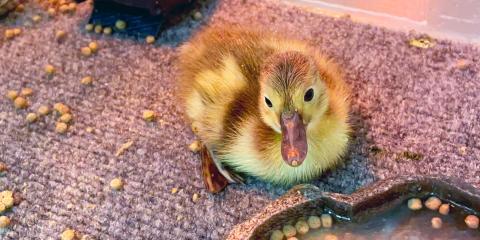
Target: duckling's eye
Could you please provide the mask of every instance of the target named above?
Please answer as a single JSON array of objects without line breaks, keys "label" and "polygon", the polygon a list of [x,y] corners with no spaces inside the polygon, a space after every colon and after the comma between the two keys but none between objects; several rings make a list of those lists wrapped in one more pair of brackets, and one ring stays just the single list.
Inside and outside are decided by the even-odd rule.
[{"label": "duckling's eye", "polygon": [[311,88],[307,90],[304,96],[304,101],[307,102],[311,101],[313,98],[314,94],[314,90]]},{"label": "duckling's eye", "polygon": [[266,97],[265,98],[265,102],[269,108],[272,108],[273,105],[271,101]]}]

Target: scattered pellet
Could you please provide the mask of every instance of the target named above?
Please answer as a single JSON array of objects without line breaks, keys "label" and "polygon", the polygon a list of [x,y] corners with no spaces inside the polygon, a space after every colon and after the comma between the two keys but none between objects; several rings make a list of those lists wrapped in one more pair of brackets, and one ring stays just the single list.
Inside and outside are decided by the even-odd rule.
[{"label": "scattered pellet", "polygon": [[65,113],[64,115],[63,113],[59,119],[60,122],[69,123],[70,123],[73,117],[72,116],[70,113]]},{"label": "scattered pellet", "polygon": [[457,69],[464,70],[468,68],[470,64],[471,63],[467,60],[465,59],[461,59],[456,62],[455,66]]},{"label": "scattered pellet", "polygon": [[151,35],[147,36],[145,40],[147,44],[153,44],[155,41],[155,37]]},{"label": "scattered pellet", "polygon": [[29,96],[33,94],[33,89],[29,88],[22,88],[20,94],[22,96]]},{"label": "scattered pellet", "polygon": [[96,53],[98,50],[98,46],[97,42],[90,42],[88,46],[91,50],[93,52],[91,53]]},{"label": "scattered pellet", "polygon": [[414,210],[418,210],[422,209],[422,203],[420,199],[416,198],[411,198],[413,199],[409,199],[407,204],[409,209]]},{"label": "scattered pellet", "polygon": [[194,152],[195,153],[201,150],[201,142],[197,140],[196,140],[192,142],[189,146],[190,151]]},{"label": "scattered pellet", "polygon": [[15,11],[18,12],[23,12],[25,8],[25,5],[23,4],[19,4],[15,7]]},{"label": "scattered pellet", "polygon": [[126,29],[127,25],[125,21],[121,20],[117,20],[115,24],[115,26],[118,30],[122,30]]},{"label": "scattered pellet", "polygon": [[326,228],[331,228],[333,223],[333,220],[330,214],[322,214],[320,218],[321,218],[321,223],[322,223],[321,225]]},{"label": "scattered pellet", "polygon": [[282,240],[284,239],[284,235],[282,231],[278,230],[274,230],[271,235],[270,238],[270,240]]},{"label": "scattered pellet", "polygon": [[310,228],[315,229],[320,228],[321,226],[321,219],[317,216],[310,216],[307,220],[307,222]]},{"label": "scattered pellet", "polygon": [[111,35],[113,31],[111,27],[105,27],[103,30],[103,34],[107,35]]},{"label": "scattered pellet", "polygon": [[459,151],[462,156],[465,156],[467,153],[467,147],[465,146],[463,146],[459,148]]},{"label": "scattered pellet", "polygon": [[176,194],[178,192],[178,188],[175,187],[171,189],[171,193],[173,194]]},{"label": "scattered pellet", "polygon": [[438,210],[438,209],[442,203],[440,199],[434,196],[430,197],[424,203],[427,208],[431,210]]},{"label": "scattered pellet", "polygon": [[199,20],[201,20],[203,16],[201,12],[198,11],[194,12],[193,17],[193,18],[198,21]]},{"label": "scattered pellet", "polygon": [[92,24],[86,24],[85,26],[85,30],[88,32],[92,32],[93,31],[95,26]]},{"label": "scattered pellet", "polygon": [[72,229],[66,229],[66,230],[62,232],[61,236],[61,240],[75,240],[76,238],[76,232]]},{"label": "scattered pellet", "polygon": [[155,112],[151,110],[144,110],[143,113],[143,119],[146,121],[153,121],[155,118]]},{"label": "scattered pellet", "polygon": [[83,235],[81,239],[82,240],[94,240],[94,238],[89,235]]},{"label": "scattered pellet", "polygon": [[82,47],[81,50],[81,54],[86,57],[91,56],[92,54],[92,50],[88,47]]},{"label": "scattered pellet", "polygon": [[36,23],[40,22],[42,19],[43,18],[39,15],[34,15],[32,18],[33,22]]},{"label": "scattered pellet", "polygon": [[192,200],[193,202],[197,202],[199,200],[200,196],[196,193],[195,192],[192,196]]},{"label": "scattered pellet", "polygon": [[7,171],[8,169],[7,165],[1,162],[0,163],[0,174],[1,174]]},{"label": "scattered pellet", "polygon": [[14,104],[15,108],[19,109],[23,109],[27,107],[28,105],[28,103],[26,99],[22,97],[18,97],[14,100]]},{"label": "scattered pellet", "polygon": [[477,216],[473,215],[469,215],[465,218],[465,222],[468,227],[472,229],[477,229],[479,226],[479,218]]},{"label": "scattered pellet", "polygon": [[22,32],[23,31],[19,28],[14,28],[13,31],[14,35],[17,36],[21,34]]},{"label": "scattered pellet", "polygon": [[121,145],[119,149],[117,151],[115,155],[116,157],[117,155],[117,157],[121,155],[132,146],[134,142],[133,141],[129,141]]},{"label": "scattered pellet", "polygon": [[54,66],[49,64],[47,64],[44,69],[47,74],[50,75],[54,74],[55,72],[56,71]]},{"label": "scattered pellet", "polygon": [[91,127],[87,127],[86,130],[88,133],[91,133],[95,130]]},{"label": "scattered pellet", "polygon": [[13,192],[8,190],[7,190],[0,192],[0,202],[4,207],[4,209],[8,209],[12,207],[14,205]]},{"label": "scattered pellet", "polygon": [[103,31],[103,27],[100,25],[95,25],[94,30],[95,33],[102,33]]},{"label": "scattered pellet", "polygon": [[72,2],[68,4],[68,10],[72,12],[74,12],[76,10],[77,4],[74,2]]},{"label": "scattered pellet", "polygon": [[38,117],[36,113],[28,113],[26,116],[26,120],[28,123],[32,123],[36,121],[37,121]]},{"label": "scattered pellet", "polygon": [[14,100],[18,97],[18,92],[14,90],[9,90],[6,95],[6,97],[13,101]]},{"label": "scattered pellet", "polygon": [[54,110],[58,112],[61,116],[62,115],[66,113],[69,113],[70,112],[70,108],[64,104],[62,103],[55,103],[54,106]]},{"label": "scattered pellet", "polygon": [[5,228],[9,227],[11,221],[10,220],[7,216],[0,216],[0,228]]},{"label": "scattered pellet", "polygon": [[62,122],[57,122],[56,124],[55,131],[58,133],[65,133],[68,129],[68,125],[66,123]]},{"label": "scattered pellet", "polygon": [[338,238],[336,235],[332,234],[328,234],[324,236],[324,240],[337,240]]},{"label": "scattered pellet", "polygon": [[9,29],[5,30],[4,34],[6,39],[13,39],[15,37],[15,33],[13,29]]},{"label": "scattered pellet", "polygon": [[298,221],[295,225],[296,231],[300,234],[306,234],[309,230],[309,226],[307,222],[302,220]]},{"label": "scattered pellet", "polygon": [[437,217],[433,217],[431,220],[432,227],[435,229],[440,229],[442,226],[442,222],[441,218]]},{"label": "scattered pellet", "polygon": [[55,8],[49,7],[51,8],[48,8],[47,12],[50,17],[54,17],[56,15],[56,11]]},{"label": "scattered pellet", "polygon": [[123,182],[121,178],[114,178],[112,181],[111,179],[110,186],[112,189],[117,191],[122,189],[123,187]]},{"label": "scattered pellet", "polygon": [[80,82],[82,83],[80,84],[87,85],[91,85],[93,81],[93,78],[91,76],[87,76],[83,78],[82,78]]},{"label": "scattered pellet", "polygon": [[44,105],[43,105],[39,107],[37,111],[37,112],[40,116],[44,116],[49,114],[50,112],[50,110],[48,106]]},{"label": "scattered pellet", "polygon": [[292,237],[296,235],[296,228],[294,226],[290,225],[285,225],[282,229],[283,234],[288,238],[288,237]]},{"label": "scattered pellet", "polygon": [[62,30],[58,30],[55,35],[55,38],[57,42],[61,42],[65,40],[66,36],[66,32]]},{"label": "scattered pellet", "polygon": [[450,205],[448,204],[442,204],[439,208],[439,213],[443,215],[448,215],[450,210]]},{"label": "scattered pellet", "polygon": [[62,13],[67,13],[69,10],[69,8],[67,4],[62,4],[64,5],[59,5],[61,6],[57,9]]}]

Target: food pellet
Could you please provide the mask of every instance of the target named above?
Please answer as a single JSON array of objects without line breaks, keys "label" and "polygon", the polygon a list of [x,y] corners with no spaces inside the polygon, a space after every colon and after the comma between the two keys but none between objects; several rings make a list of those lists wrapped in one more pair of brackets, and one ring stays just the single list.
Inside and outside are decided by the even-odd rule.
[{"label": "food pellet", "polygon": [[38,117],[36,113],[28,113],[26,117],[26,121],[30,123],[34,123],[33,122],[37,121]]},{"label": "food pellet", "polygon": [[324,228],[328,228],[332,227],[332,223],[333,223],[332,217],[328,214],[322,214],[321,216],[321,220],[322,226],[326,227]]},{"label": "food pellet", "polygon": [[94,28],[95,33],[102,33],[103,29],[104,28],[100,25],[96,25]]},{"label": "food pellet", "polygon": [[111,27],[105,27],[103,30],[103,34],[107,35],[111,35],[113,31]]},{"label": "food pellet", "polygon": [[0,193],[0,203],[5,207],[3,208],[8,209],[12,207],[14,203],[13,194],[13,192],[11,191],[6,190],[1,192]]},{"label": "food pellet", "polygon": [[88,47],[82,47],[81,50],[81,54],[86,57],[91,56],[92,52],[92,50]]},{"label": "food pellet", "polygon": [[174,194],[178,192],[178,188],[175,187],[171,189],[171,193]]},{"label": "food pellet", "polygon": [[34,15],[32,18],[33,22],[37,23],[41,21],[42,17],[39,15]]},{"label": "food pellet", "polygon": [[72,119],[72,115],[68,113],[64,113],[66,114],[62,114],[59,120],[60,122],[69,123]]},{"label": "food pellet", "polygon": [[14,35],[17,36],[21,34],[22,30],[19,28],[14,28],[13,31]]},{"label": "food pellet", "polygon": [[123,182],[121,178],[114,178],[112,181],[111,179],[110,186],[113,190],[117,190],[117,191],[122,189],[123,187]]},{"label": "food pellet", "polygon": [[465,222],[468,227],[472,229],[477,229],[479,226],[479,218],[477,216],[473,215],[469,215],[465,218]]},{"label": "food pellet", "polygon": [[54,74],[55,73],[55,69],[53,65],[47,64],[44,69],[45,69],[45,72],[50,75]]},{"label": "food pellet", "polygon": [[77,4],[75,2],[71,2],[73,3],[68,4],[68,7],[69,11],[73,11],[72,12],[76,10]]},{"label": "food pellet", "polygon": [[279,230],[274,230],[271,235],[270,238],[270,240],[283,240],[284,236],[283,232]]},{"label": "food pellet", "polygon": [[155,118],[155,112],[151,110],[144,110],[143,115],[143,119],[146,121],[153,121]]},{"label": "food pellet", "polygon": [[436,197],[432,196],[433,197],[429,197],[425,202],[425,206],[429,209],[432,210],[436,210],[435,211],[439,208],[442,203],[440,199]]},{"label": "food pellet", "polygon": [[115,27],[120,30],[124,30],[125,29],[127,25],[125,21],[121,20],[117,20],[115,24]]},{"label": "food pellet", "polygon": [[292,237],[296,235],[296,228],[291,225],[285,225],[282,229],[283,234],[288,238],[288,237]]},{"label": "food pellet", "polygon": [[431,220],[432,228],[436,229],[440,229],[442,226],[442,222],[441,218],[437,217],[433,217]]},{"label": "food pellet", "polygon": [[85,26],[85,30],[88,32],[92,32],[93,31],[95,26],[92,24],[86,24]]},{"label": "food pellet", "polygon": [[20,95],[24,96],[28,96],[32,95],[33,91],[31,88],[23,88],[20,93]]},{"label": "food pellet", "polygon": [[149,44],[153,44],[155,41],[155,37],[151,35],[150,35],[146,37],[146,43]]},{"label": "food pellet", "polygon": [[69,10],[69,8],[67,4],[64,4],[59,7],[59,11],[62,13],[67,13]]},{"label": "food pellet", "polygon": [[59,42],[63,41],[66,37],[66,32],[62,30],[58,30],[55,35],[55,38],[57,42]]},{"label": "food pellet", "polygon": [[320,228],[321,226],[321,219],[317,216],[310,216],[307,220],[307,222],[310,228],[315,229]]},{"label": "food pellet", "polygon": [[80,84],[87,85],[91,85],[93,81],[93,78],[91,76],[87,76],[87,77],[82,78],[80,82],[82,83]]},{"label": "food pellet", "polygon": [[18,97],[18,92],[14,90],[9,90],[6,95],[6,97],[13,101],[14,100]]},{"label": "food pellet", "polygon": [[118,157],[119,156],[123,154],[126,150],[132,146],[134,142],[133,141],[129,141],[123,144],[120,147],[117,151],[115,155],[116,156]]},{"label": "food pellet", "polygon": [[309,231],[309,227],[307,222],[302,220],[303,221],[298,221],[295,225],[296,231],[300,234],[305,234]]},{"label": "food pellet", "polygon": [[0,216],[0,228],[7,228],[10,224],[11,221],[10,220],[7,216]]},{"label": "food pellet", "polygon": [[87,127],[86,130],[88,133],[91,133],[95,130],[91,127]]},{"label": "food pellet", "polygon": [[28,103],[26,99],[22,97],[18,97],[14,100],[14,104],[15,108],[19,109],[23,109],[27,107],[28,105]]},{"label": "food pellet", "polygon": [[8,29],[6,29],[4,34],[6,39],[13,39],[11,38],[15,37],[15,33],[14,30]]},{"label": "food pellet", "polygon": [[339,238],[335,235],[331,234],[327,234],[326,236],[325,234],[324,240],[336,240]]},{"label": "food pellet", "polygon": [[61,240],[74,240],[76,238],[76,234],[74,230],[70,229],[66,229],[63,233],[62,231],[61,238]]},{"label": "food pellet", "polygon": [[88,46],[91,50],[93,52],[91,53],[96,53],[98,49],[98,44],[95,42],[90,42]]},{"label": "food pellet", "polygon": [[69,113],[70,111],[69,107],[62,103],[55,103],[54,105],[54,109],[59,113],[62,115],[66,113]]},{"label": "food pellet", "polygon": [[411,198],[413,199],[409,199],[407,204],[409,209],[414,210],[418,210],[422,209],[422,203],[420,199],[416,198]]},{"label": "food pellet", "polygon": [[201,145],[200,141],[196,140],[192,142],[189,146],[190,151],[194,152],[195,153],[201,150]]},{"label": "food pellet", "polygon": [[62,122],[57,122],[56,124],[55,131],[58,133],[65,133],[68,129],[68,125],[66,123]]},{"label": "food pellet", "polygon": [[442,204],[439,208],[439,213],[443,215],[448,215],[450,210],[450,208],[449,204]]},{"label": "food pellet", "polygon": [[201,20],[203,16],[202,17],[202,13],[198,11],[197,11],[193,14],[193,18],[196,20]]},{"label": "food pellet", "polygon": [[18,4],[15,9],[16,12],[23,12],[25,7],[24,4]]},{"label": "food pellet", "polygon": [[44,105],[43,105],[39,107],[37,111],[37,112],[40,116],[44,116],[49,114],[50,110],[48,106]]},{"label": "food pellet", "polygon": [[89,235],[83,235],[81,239],[82,240],[94,240],[94,238]]},{"label": "food pellet", "polygon": [[52,17],[56,15],[56,11],[55,8],[48,8],[47,12],[50,17]]},{"label": "food pellet", "polygon": [[192,201],[195,202],[197,202],[199,199],[200,198],[198,194],[196,193],[194,193],[192,197]]},{"label": "food pellet", "polygon": [[286,240],[298,240],[298,238],[294,237],[290,237]]}]

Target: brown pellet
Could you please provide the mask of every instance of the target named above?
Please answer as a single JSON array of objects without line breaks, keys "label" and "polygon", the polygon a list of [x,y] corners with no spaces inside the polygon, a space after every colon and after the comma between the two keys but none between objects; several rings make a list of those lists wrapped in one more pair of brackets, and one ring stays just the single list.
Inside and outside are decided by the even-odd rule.
[{"label": "brown pellet", "polygon": [[23,109],[27,107],[28,107],[28,103],[26,99],[22,97],[18,97],[14,100],[14,104],[15,108],[19,109]]},{"label": "brown pellet", "polygon": [[4,34],[6,39],[11,39],[15,37],[15,33],[14,30],[10,29],[6,29],[8,30],[5,30]]},{"label": "brown pellet", "polygon": [[50,110],[48,106],[44,105],[43,105],[39,107],[37,111],[37,112],[40,116],[44,116],[49,114],[50,112]]},{"label": "brown pellet", "polygon": [[21,34],[22,32],[23,31],[19,28],[14,28],[13,31],[14,35],[17,36]]},{"label": "brown pellet", "polygon": [[189,146],[190,151],[194,152],[195,153],[201,150],[201,142],[197,140],[196,140],[192,142]]},{"label": "brown pellet", "polygon": [[450,205],[448,204],[442,204],[439,208],[439,213],[443,215],[448,215],[450,210]]},{"label": "brown pellet", "polygon": [[58,133],[62,133],[61,134],[65,133],[68,129],[68,125],[65,123],[61,122],[57,122],[56,125],[55,131]]},{"label": "brown pellet", "polygon": [[65,113],[64,115],[63,113],[59,119],[60,122],[69,123],[70,123],[72,119],[72,115],[68,113]]},{"label": "brown pellet", "polygon": [[107,35],[111,35],[113,31],[111,27],[105,27],[103,30],[103,34]]},{"label": "brown pellet", "polygon": [[325,234],[324,240],[338,240],[338,237],[335,235],[331,234],[327,234],[326,236]]},{"label": "brown pellet", "polygon": [[295,225],[296,231],[300,234],[306,234],[309,230],[309,226],[307,222],[302,220],[300,221],[298,221]]},{"label": "brown pellet", "polygon": [[66,37],[66,32],[62,30],[58,30],[55,35],[55,38],[57,42],[62,42]]},{"label": "brown pellet", "polygon": [[422,203],[420,199],[416,198],[411,198],[413,199],[409,199],[407,204],[409,209],[414,210],[418,210],[422,209]]},{"label": "brown pellet", "polygon": [[317,216],[310,216],[307,220],[307,222],[310,228],[315,229],[320,228],[321,226],[321,219]]},{"label": "brown pellet", "polygon": [[104,28],[100,25],[96,25],[94,28],[94,32],[97,33],[102,33],[103,29]]},{"label": "brown pellet", "polygon": [[42,19],[43,18],[39,15],[34,15],[32,18],[33,22],[36,23],[40,22]]},{"label": "brown pellet", "polygon": [[322,226],[326,228],[331,228],[333,223],[333,219],[332,218],[329,214],[322,214],[320,218],[321,218]]},{"label": "brown pellet", "polygon": [[145,38],[147,39],[145,39],[147,44],[153,44],[155,41],[155,37],[150,35]]},{"label": "brown pellet", "polygon": [[87,76],[83,78],[82,78],[80,82],[82,83],[80,84],[87,85],[91,85],[93,81],[93,78],[91,76]]},{"label": "brown pellet", "polygon": [[92,32],[94,30],[95,26],[92,24],[86,24],[85,26],[85,30],[88,32]]},{"label": "brown pellet", "polygon": [[61,240],[73,240],[77,239],[76,234],[76,232],[74,230],[70,229],[66,229],[66,230],[62,232],[61,236]]},{"label": "brown pellet", "polygon": [[431,196],[433,197],[429,197],[425,202],[425,205],[428,209],[437,211],[438,209],[442,203],[440,199],[434,196]]},{"label": "brown pellet", "polygon": [[95,42],[90,42],[88,46],[90,49],[92,53],[96,53],[98,50],[98,44]]},{"label": "brown pellet", "polygon": [[115,24],[115,26],[118,30],[122,30],[126,29],[127,25],[127,23],[125,21],[121,20],[117,20]]},{"label": "brown pellet", "polygon": [[110,183],[110,187],[114,190],[118,191],[122,189],[123,187],[123,180],[120,178],[116,178],[112,179]]},{"label": "brown pellet", "polygon": [[440,229],[442,226],[442,222],[441,218],[437,217],[433,217],[431,220],[432,227],[435,229]]},{"label": "brown pellet", "polygon": [[56,15],[56,11],[55,8],[48,8],[47,12],[50,17],[54,17]]},{"label": "brown pellet", "polygon": [[86,57],[91,56],[92,54],[92,50],[88,47],[82,47],[81,50],[81,54]]},{"label": "brown pellet", "polygon": [[21,96],[29,96],[33,94],[33,89],[29,88],[23,88],[20,93]]},{"label": "brown pellet", "polygon": [[62,13],[67,13],[69,10],[69,8],[67,4],[64,4],[62,5],[57,9]]},{"label": "brown pellet", "polygon": [[465,222],[468,227],[472,229],[477,229],[479,226],[479,218],[477,216],[473,215],[469,215],[465,218]]},{"label": "brown pellet", "polygon": [[192,201],[195,202],[197,202],[199,200],[200,196],[196,193],[194,193],[192,197]]},{"label": "brown pellet", "polygon": [[70,112],[70,108],[64,104],[62,103],[55,103],[54,106],[54,110],[55,110],[62,115],[66,113],[69,113]]},{"label": "brown pellet", "polygon": [[296,228],[294,226],[290,225],[285,225],[282,229],[283,234],[288,238],[288,237],[292,237],[296,235]]},{"label": "brown pellet", "polygon": [[10,220],[7,216],[0,216],[0,228],[5,228],[9,227],[11,221]]},{"label": "brown pellet", "polygon": [[56,71],[54,66],[49,64],[47,64],[44,69],[47,74],[50,75],[54,74],[55,72]]},{"label": "brown pellet", "polygon": [[26,117],[26,121],[29,123],[33,123],[33,122],[37,121],[38,117],[36,113],[28,113]]},{"label": "brown pellet", "polygon": [[18,97],[18,92],[14,90],[9,90],[6,95],[7,98],[13,101],[14,100]]},{"label": "brown pellet", "polygon": [[144,110],[143,115],[143,119],[146,121],[153,121],[155,118],[155,112],[151,110]]}]

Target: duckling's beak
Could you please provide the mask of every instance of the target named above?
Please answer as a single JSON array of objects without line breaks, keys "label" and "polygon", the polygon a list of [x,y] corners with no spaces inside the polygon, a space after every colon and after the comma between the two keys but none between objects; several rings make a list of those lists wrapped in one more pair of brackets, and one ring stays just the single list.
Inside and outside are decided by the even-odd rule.
[{"label": "duckling's beak", "polygon": [[308,148],[306,134],[306,130],[301,117],[296,111],[294,112],[283,112],[281,115],[281,121],[282,139],[281,150],[282,156],[284,161],[291,166],[296,167],[302,164],[306,157]]}]

